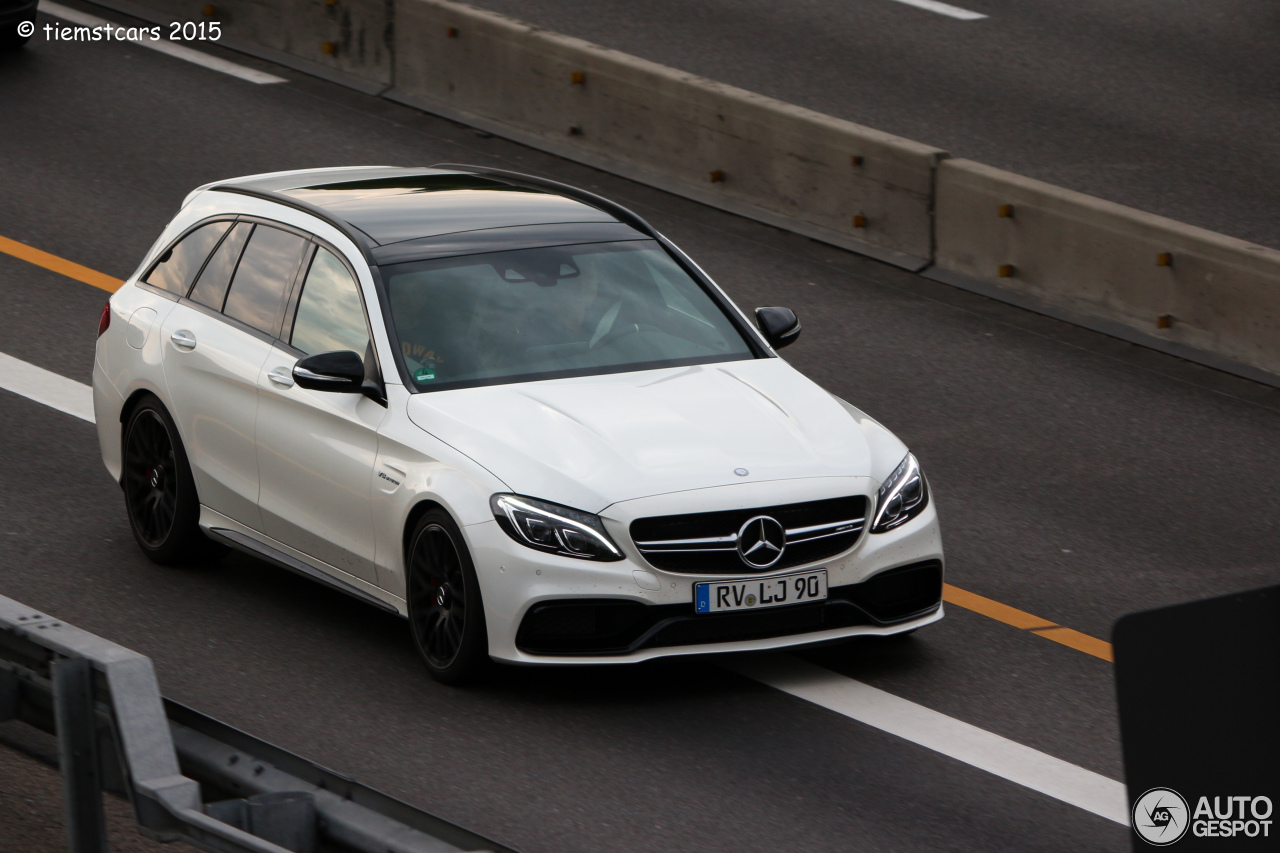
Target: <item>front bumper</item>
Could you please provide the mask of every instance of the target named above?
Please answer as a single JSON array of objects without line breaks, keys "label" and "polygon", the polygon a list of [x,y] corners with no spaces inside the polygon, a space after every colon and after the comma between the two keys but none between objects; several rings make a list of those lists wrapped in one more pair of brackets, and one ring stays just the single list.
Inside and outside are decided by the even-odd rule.
[{"label": "front bumper", "polygon": [[941,618],[943,555],[938,521],[933,500],[919,517],[893,531],[873,535],[863,532],[852,548],[830,560],[771,572],[734,576],[763,579],[820,567],[828,572],[829,596],[827,602],[697,616],[693,607],[694,586],[699,582],[725,580],[728,576],[667,573],[645,562],[626,533],[631,520],[642,516],[703,510],[711,506],[758,506],[871,492],[874,484],[865,478],[824,478],[814,480],[751,484],[643,499],[612,506],[602,516],[627,559],[610,563],[570,559],[533,551],[514,542],[492,521],[464,527],[484,598],[490,653],[496,660],[527,664],[589,664],[637,662],[665,656],[783,648],[862,635],[886,635],[911,630]]}]

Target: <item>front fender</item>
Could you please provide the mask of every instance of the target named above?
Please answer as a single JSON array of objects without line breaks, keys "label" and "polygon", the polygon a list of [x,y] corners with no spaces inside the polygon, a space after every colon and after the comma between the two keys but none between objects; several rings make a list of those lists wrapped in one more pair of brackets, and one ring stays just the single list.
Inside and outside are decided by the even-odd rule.
[{"label": "front fender", "polygon": [[494,520],[488,500],[493,493],[509,490],[508,486],[481,465],[413,424],[405,414],[406,390],[400,385],[388,385],[388,404],[391,415],[380,431],[378,452],[373,475],[372,498],[376,540],[376,558],[379,584],[390,593],[403,597],[406,593],[404,542],[409,528],[425,503],[438,505],[448,512],[465,533],[467,526]]}]

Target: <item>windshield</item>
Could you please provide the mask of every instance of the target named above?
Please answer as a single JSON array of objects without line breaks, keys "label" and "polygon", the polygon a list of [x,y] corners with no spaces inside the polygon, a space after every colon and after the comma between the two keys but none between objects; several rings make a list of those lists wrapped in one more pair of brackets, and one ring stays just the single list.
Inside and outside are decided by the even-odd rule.
[{"label": "windshield", "polygon": [[397,341],[404,363],[418,390],[427,390],[753,358],[749,344],[708,294],[653,240],[519,250],[398,264],[383,268]]}]

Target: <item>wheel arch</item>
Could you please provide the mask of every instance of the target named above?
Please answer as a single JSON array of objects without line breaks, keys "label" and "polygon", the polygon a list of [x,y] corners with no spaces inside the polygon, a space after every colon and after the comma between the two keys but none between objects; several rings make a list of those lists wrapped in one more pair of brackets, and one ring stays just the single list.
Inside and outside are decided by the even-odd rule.
[{"label": "wheel arch", "polygon": [[[119,420],[121,425],[120,436],[120,447],[121,459],[124,460],[125,443],[127,436],[127,425],[134,412],[146,397],[154,397],[159,405],[168,413],[168,408],[153,389],[143,386],[132,391],[125,400],[120,410]],[[123,487],[124,470],[122,466],[119,483]],[[171,420],[173,413],[169,413]]]},{"label": "wheel arch", "polygon": [[135,408],[139,405],[143,398],[149,396],[154,397],[165,409],[168,413],[168,408],[159,397],[159,395],[152,389],[148,387],[139,387],[129,394],[121,408],[119,419],[121,424],[125,424],[131,416]]},{"label": "wheel arch", "polygon": [[433,509],[438,509],[447,514],[461,530],[461,528],[453,514],[443,504],[431,498],[424,497],[418,500],[407,513],[401,536],[401,557],[404,568],[406,585],[409,565],[409,550],[413,533],[419,521],[425,514]]}]

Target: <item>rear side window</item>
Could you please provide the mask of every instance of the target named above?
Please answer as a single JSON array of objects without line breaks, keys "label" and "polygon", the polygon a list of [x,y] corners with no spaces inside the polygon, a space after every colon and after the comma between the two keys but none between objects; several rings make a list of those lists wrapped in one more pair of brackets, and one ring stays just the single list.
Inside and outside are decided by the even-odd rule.
[{"label": "rear side window", "polygon": [[223,241],[205,266],[190,294],[190,299],[215,310],[221,311],[231,279],[249,234],[254,226],[248,223],[238,223]]},{"label": "rear side window", "polygon": [[181,296],[185,295],[207,257],[230,226],[231,222],[223,221],[206,224],[191,232],[175,245],[166,251],[144,279],[146,283]]},{"label": "rear side window", "polygon": [[297,235],[264,225],[257,225],[250,237],[235,273],[223,310],[225,314],[261,331],[274,335],[284,294],[292,282],[308,241]]},{"label": "rear side window", "polygon": [[324,248],[319,248],[308,272],[299,301],[291,339],[292,346],[308,354],[347,350],[354,351],[363,358],[369,343],[369,336],[357,284],[347,267],[336,257]]}]

